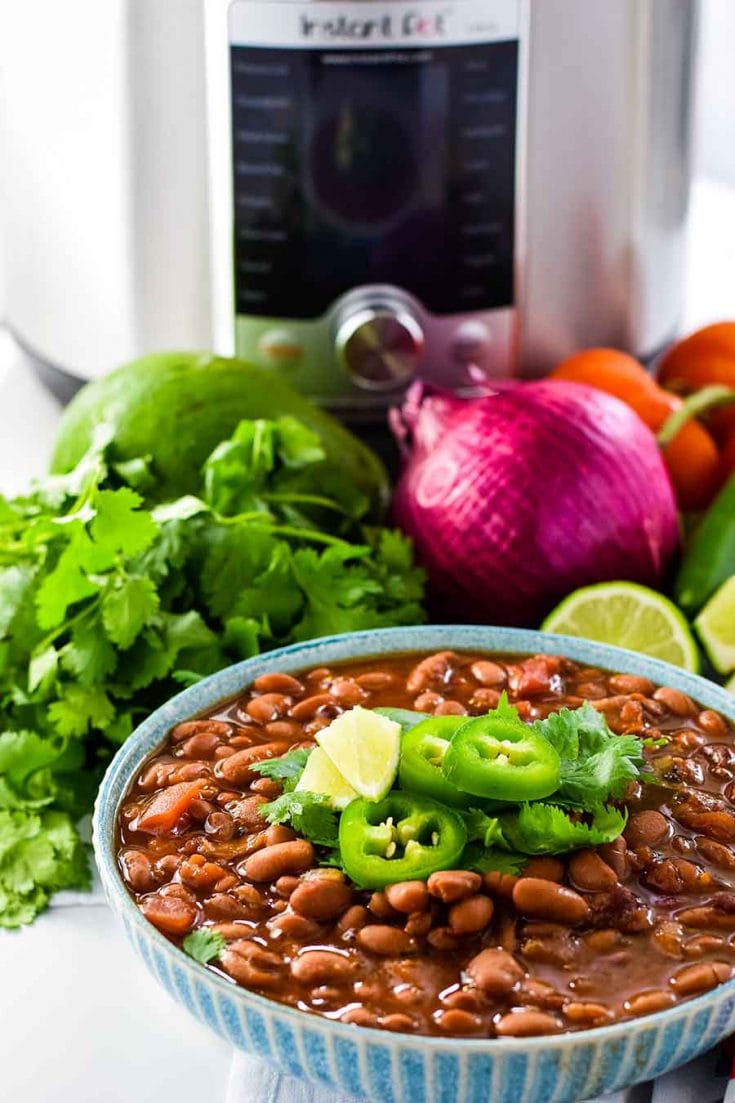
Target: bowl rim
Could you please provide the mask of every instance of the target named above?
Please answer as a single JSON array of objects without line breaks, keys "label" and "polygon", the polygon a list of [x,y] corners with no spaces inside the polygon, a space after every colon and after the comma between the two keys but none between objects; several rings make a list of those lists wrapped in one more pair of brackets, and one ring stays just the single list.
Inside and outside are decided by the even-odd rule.
[{"label": "bowl rim", "polygon": [[[92,841],[95,860],[110,907],[114,902],[145,937],[221,991],[270,1015],[278,1013],[302,1026],[322,1027],[354,1040],[355,1025],[312,1014],[240,986],[187,955],[146,919],[127,891],[116,862],[113,843],[119,808],[140,765],[164,739],[173,724],[190,719],[239,693],[259,675],[285,659],[293,670],[309,664],[309,652],[332,649],[334,663],[385,655],[445,649],[507,654],[556,654],[617,672],[639,673],[658,684],[680,689],[706,708],[724,713],[735,725],[735,696],[709,679],[631,650],[581,638],[537,630],[485,625],[449,624],[406,626],[372,629],[315,638],[268,651],[223,668],[176,694],[147,717],[130,735],[109,764],[98,791],[92,818]],[[685,1018],[728,994],[735,993],[735,977],[698,996],[647,1015],[587,1029],[526,1037],[468,1038],[397,1032],[359,1025],[360,1036],[368,1035],[385,1045],[391,1039],[420,1048],[491,1052],[503,1049],[539,1050],[612,1040],[629,1032]],[[123,779],[121,793],[113,808],[109,807],[111,789]]]}]

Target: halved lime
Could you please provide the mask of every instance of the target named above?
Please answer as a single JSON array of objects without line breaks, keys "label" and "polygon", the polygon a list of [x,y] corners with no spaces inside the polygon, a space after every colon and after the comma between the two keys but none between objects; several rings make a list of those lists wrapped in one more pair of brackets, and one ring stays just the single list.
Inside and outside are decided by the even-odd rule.
[{"label": "halved lime", "polygon": [[551,612],[541,626],[543,630],[580,637],[626,648],[673,664],[693,672],[699,671],[699,654],[688,623],[678,608],[660,593],[636,583],[618,581],[587,586],[574,591]]},{"label": "halved lime", "polygon": [[359,795],[336,768],[326,752],[317,746],[310,754],[307,760],[306,765],[295,789],[319,794],[329,798],[331,804],[336,808],[342,810]]},{"label": "halved lime", "polygon": [[694,622],[695,628],[703,644],[710,662],[718,672],[725,674],[735,671],[735,575],[720,587],[706,604]]},{"label": "halved lime", "polygon": [[373,711],[356,706],[341,715],[316,735],[316,740],[345,780],[365,799],[376,801],[381,800],[390,789],[396,775],[398,764],[401,728],[399,724]]}]

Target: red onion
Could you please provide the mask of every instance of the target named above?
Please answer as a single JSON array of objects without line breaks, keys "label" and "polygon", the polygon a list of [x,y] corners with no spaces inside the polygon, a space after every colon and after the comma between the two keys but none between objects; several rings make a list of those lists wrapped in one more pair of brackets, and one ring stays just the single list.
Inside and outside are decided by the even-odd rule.
[{"label": "red onion", "polygon": [[395,522],[414,539],[419,559],[427,569],[435,614],[447,619],[534,626],[563,597],[581,585],[622,578],[653,586],[661,584],[678,543],[678,524],[673,490],[653,434],[630,408],[610,395],[579,384],[548,380],[506,385],[501,392],[471,398],[427,392],[421,383],[410,388],[403,409],[391,411],[391,426],[404,451],[405,466],[394,496]]}]

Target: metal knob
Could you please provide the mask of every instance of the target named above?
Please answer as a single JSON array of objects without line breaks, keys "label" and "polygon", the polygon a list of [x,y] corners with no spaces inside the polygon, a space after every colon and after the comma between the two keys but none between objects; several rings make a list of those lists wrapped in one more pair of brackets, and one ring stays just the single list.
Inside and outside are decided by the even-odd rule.
[{"label": "metal knob", "polygon": [[423,331],[415,317],[403,307],[380,305],[365,307],[347,315],[338,326],[336,334],[336,347],[338,356],[355,384],[364,389],[377,391],[388,390],[405,382],[414,374],[423,353],[424,341]]}]

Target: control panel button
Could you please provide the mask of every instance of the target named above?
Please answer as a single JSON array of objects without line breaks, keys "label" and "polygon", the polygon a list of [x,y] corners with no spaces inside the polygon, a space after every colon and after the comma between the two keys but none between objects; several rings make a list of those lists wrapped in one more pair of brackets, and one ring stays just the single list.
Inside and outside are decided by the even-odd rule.
[{"label": "control panel button", "polygon": [[345,317],[339,325],[336,336],[336,349],[338,357],[355,384],[367,390],[388,390],[406,382],[415,372],[420,362],[424,347],[423,331],[415,317],[407,310],[382,307],[366,307]]},{"label": "control panel button", "polygon": [[304,347],[293,333],[286,329],[278,328],[269,330],[262,334],[257,345],[260,359],[264,366],[281,369],[287,369],[296,366],[301,360],[304,354]]},{"label": "control panel button", "polygon": [[492,339],[489,328],[479,321],[469,320],[464,322],[458,327],[452,343],[452,355],[455,362],[463,366],[484,363]]}]

